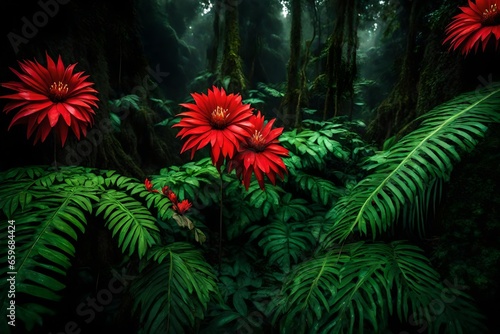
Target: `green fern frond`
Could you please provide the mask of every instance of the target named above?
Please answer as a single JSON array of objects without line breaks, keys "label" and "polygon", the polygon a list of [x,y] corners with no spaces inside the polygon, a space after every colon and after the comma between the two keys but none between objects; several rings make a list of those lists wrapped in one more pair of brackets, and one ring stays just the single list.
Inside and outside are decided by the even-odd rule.
[{"label": "green fern frond", "polygon": [[[0,208],[8,218],[13,217],[13,213],[17,210],[20,205],[22,211],[30,204],[33,199],[44,195],[43,191],[55,184],[59,184],[63,182],[70,185],[79,186],[83,186],[90,178],[83,176],[91,171],[82,167],[64,167],[58,170],[47,169],[40,166],[31,166],[29,167],[14,168],[0,174],[0,182],[2,186],[0,189]],[[95,183],[92,183],[93,186],[99,186]]]},{"label": "green fern frond", "polygon": [[297,171],[295,177],[293,181],[298,185],[299,189],[309,194],[314,202],[323,204],[324,205],[331,205],[336,198],[338,198],[344,194],[344,189],[340,187],[335,186],[332,182],[325,179],[321,177],[317,176],[310,175],[300,171]]},{"label": "green fern frond", "polygon": [[103,193],[97,206],[96,215],[102,214],[105,220],[105,224],[112,232],[113,237],[117,236],[118,240],[118,246],[122,248],[123,253],[128,252],[129,256],[136,251],[140,258],[146,254],[147,249],[156,243],[158,228],[156,225],[156,220],[142,203],[131,197],[126,193],[114,190],[110,190]]},{"label": "green fern frond", "polygon": [[276,212],[273,216],[273,218],[282,222],[287,222],[293,218],[294,221],[304,221],[308,217],[312,215],[312,212],[309,208],[308,202],[306,200],[299,198],[292,198],[292,193],[287,193],[281,198],[280,202],[279,207]]},{"label": "green fern frond", "polygon": [[316,208],[312,207],[312,209],[316,216],[309,217],[304,223],[309,226],[309,230],[313,236],[316,240],[316,244],[322,244],[329,230],[330,226],[329,220],[325,219],[325,214],[323,208]]},{"label": "green fern frond", "polygon": [[211,163],[211,158],[205,158],[195,162],[189,162],[180,167],[176,166],[172,166],[161,170],[160,175],[156,175],[152,177],[153,184],[160,189],[164,186],[168,186],[171,190],[175,192],[180,199],[189,199],[191,202],[196,201],[205,206],[211,205],[218,202],[218,186],[213,185],[219,183],[219,174],[217,170]]},{"label": "green fern frond", "polygon": [[140,108],[139,104],[140,100],[139,96],[138,96],[134,94],[128,94],[130,95],[125,95],[123,96],[118,99],[113,100],[109,100],[109,103],[111,108],[113,112],[118,112],[121,110],[139,110]]},{"label": "green fern frond", "polygon": [[171,202],[166,196],[163,196],[157,193],[150,193],[146,194],[146,204],[149,209],[156,208],[158,212],[158,216],[163,222],[171,218],[172,218],[174,211],[169,209],[173,206]]},{"label": "green fern frond", "polygon": [[196,321],[203,318],[209,302],[214,297],[220,298],[216,282],[216,278],[211,267],[207,263],[199,251],[195,249],[188,243],[178,242],[169,245],[152,249],[148,254],[149,265],[142,271],[142,275],[132,283],[131,292],[134,297],[134,312],[140,311],[141,332],[148,333],[183,333],[189,328],[194,328]]},{"label": "green fern frond", "polygon": [[282,291],[282,295],[277,297],[278,301],[275,310],[269,310],[269,312],[274,311],[273,323],[279,321],[280,328],[284,331],[289,328],[291,332],[304,333],[308,332],[308,327],[316,323],[323,317],[326,317],[330,309],[331,299],[336,295],[336,288],[339,284],[338,280],[339,272],[338,261],[347,262],[347,256],[343,254],[341,259],[337,254],[331,252],[323,256],[303,262],[296,266],[285,282]]},{"label": "green fern frond", "polygon": [[[71,265],[70,261],[75,253],[74,244],[79,234],[83,233],[87,222],[86,215],[92,213],[92,203],[98,200],[95,189],[90,189],[84,186],[69,186],[57,185],[48,190],[40,186],[30,187],[37,201],[24,202],[22,210],[18,210],[13,214],[15,230],[15,269],[8,268],[10,272],[16,272],[16,293],[28,295],[41,300],[58,301],[61,297],[60,292],[65,286],[63,279]],[[25,304],[19,303],[16,313],[20,321],[24,322],[27,329],[33,328],[34,324],[41,324],[43,315],[52,313],[52,310],[42,301],[38,303]],[[0,284],[1,298],[1,305],[7,308],[7,286],[4,279]],[[2,224],[0,239],[8,240],[8,227],[6,222]],[[8,258],[7,247],[1,247],[0,260],[6,263]],[[7,267],[3,265],[2,275],[7,272]]]},{"label": "green fern frond", "polygon": [[224,215],[225,228],[229,241],[239,236],[250,226],[252,222],[256,222],[262,218],[263,214],[260,210],[256,210],[247,204],[249,203],[243,199],[245,194],[241,190],[241,186],[238,182],[234,182],[226,188],[226,194],[224,195],[225,205],[228,209],[223,211]]},{"label": "green fern frond", "polygon": [[132,195],[141,194],[138,196],[145,197],[149,193],[146,189],[143,182],[140,181],[135,178],[124,176],[120,174],[113,170],[102,171],[105,177],[102,182],[107,188],[112,188],[126,191]]},{"label": "green fern frond", "polygon": [[306,225],[301,222],[287,222],[280,220],[274,220],[269,224],[255,229],[250,239],[259,238],[258,245],[264,250],[264,255],[269,256],[269,265],[278,265],[284,272],[288,272],[293,264],[298,263],[301,256],[310,249],[315,242],[313,235],[309,232]]},{"label": "green fern frond", "polygon": [[26,166],[24,167],[13,168],[0,174],[0,182],[2,183],[9,180],[18,180],[27,178],[32,179],[38,178],[42,175],[46,174],[46,166]]},{"label": "green fern frond", "polygon": [[270,97],[280,98],[284,97],[285,94],[277,87],[275,88],[265,83],[261,82],[260,81],[257,85],[258,90],[262,91],[265,95],[272,96]]},{"label": "green fern frond", "polygon": [[[155,244],[159,236],[159,230],[155,219],[146,207],[155,208],[164,213],[170,204],[165,196],[148,192],[142,183],[135,179],[123,176],[113,171],[103,171],[82,167],[62,167],[58,169],[34,166],[14,169],[0,173],[0,219],[0,243],[6,242],[0,249],[0,261],[8,262],[7,241],[9,236],[8,219],[15,219],[16,264],[14,269],[8,271],[16,271],[16,293],[28,297],[27,302],[16,303],[16,316],[30,330],[41,324],[44,316],[53,312],[53,304],[60,300],[61,292],[65,287],[65,277],[75,253],[75,243],[79,235],[85,232],[87,221],[90,217],[102,214],[105,224],[112,232],[123,252],[130,254],[135,252],[141,257],[145,254],[148,248]],[[0,304],[7,308],[7,280],[0,282]],[[8,268],[4,265],[0,270],[0,274],[5,274]]]},{"label": "green fern frond", "polygon": [[299,170],[303,169],[304,165],[303,166],[302,160],[300,156],[296,155],[291,151],[289,151],[289,156],[284,158],[283,159],[283,163],[284,162],[290,175],[295,175],[297,174]]},{"label": "green fern frond", "polygon": [[[337,203],[335,210],[339,214],[330,233],[330,245],[334,242],[341,242],[354,232],[365,234],[371,233],[374,238],[388,229],[399,218],[403,207],[415,205],[417,197],[421,197],[420,203],[429,203],[432,198],[427,189],[435,183],[437,179],[446,181],[455,162],[460,159],[461,153],[471,151],[487,130],[487,122],[500,122],[500,89],[498,84],[476,92],[467,93],[437,107],[420,118],[422,122],[419,128],[406,136],[387,151],[374,156],[369,160],[378,162],[368,167],[373,167],[373,172],[355,186],[352,192]],[[416,217],[406,214],[403,223],[410,223]],[[406,213],[413,212],[409,209]]]},{"label": "green fern frond", "polygon": [[250,184],[249,188],[245,196],[248,201],[249,205],[257,209],[261,209],[264,216],[267,217],[271,210],[275,210],[278,208],[280,201],[280,193],[284,193],[283,189],[278,186],[274,186],[270,184],[266,185],[265,192],[261,189],[257,181],[253,179]]},{"label": "green fern frond", "polygon": [[[344,333],[385,332],[388,326],[389,318],[395,312],[402,323],[412,327],[417,320],[420,325],[426,324],[430,333],[439,333],[439,329],[451,324],[447,329],[448,333],[482,332],[481,316],[464,293],[455,289],[448,289],[446,298],[442,298],[445,287],[422,253],[417,247],[399,241],[388,244],[366,244],[360,243],[344,245],[343,250],[333,250],[323,255],[299,264],[285,282],[279,304],[275,310],[274,321],[278,321],[283,330],[293,328],[294,332],[331,333]],[[438,311],[431,308],[437,301],[446,306]]]},{"label": "green fern frond", "polygon": [[19,206],[23,212],[28,204],[30,204],[34,196],[38,195],[37,194],[35,183],[32,179],[22,179],[20,180],[14,180],[6,181],[2,183],[2,190],[0,190],[1,199],[0,200],[0,208],[3,212],[7,218],[11,218],[18,208]]},{"label": "green fern frond", "polygon": [[280,137],[280,141],[284,147],[296,155],[301,157],[302,163],[303,165],[316,167],[322,169],[325,163],[324,159],[328,152],[327,148],[323,145],[319,145],[310,138],[317,134],[318,132],[306,129],[299,133],[296,128],[291,131],[284,132]]},{"label": "green fern frond", "polygon": [[341,123],[336,123],[329,121],[320,122],[309,120],[304,120],[303,125],[314,129],[307,128],[300,131],[296,129],[284,132],[280,137],[280,142],[295,155],[300,156],[303,166],[306,166],[321,169],[325,166],[325,158],[331,158],[346,160],[349,156],[349,150],[344,146],[353,140],[349,137],[359,137],[358,135],[348,130],[345,124]]}]

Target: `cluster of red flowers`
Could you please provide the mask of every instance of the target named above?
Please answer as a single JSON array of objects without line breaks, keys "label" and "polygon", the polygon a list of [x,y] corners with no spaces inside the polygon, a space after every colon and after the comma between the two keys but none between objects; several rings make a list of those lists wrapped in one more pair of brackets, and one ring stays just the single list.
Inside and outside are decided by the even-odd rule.
[{"label": "cluster of red flowers", "polygon": [[248,191],[252,173],[254,173],[261,188],[264,189],[264,174],[275,184],[277,174],[282,180],[287,169],[281,157],[288,156],[288,150],[281,146],[278,139],[284,128],[272,128],[275,118],[265,124],[264,118],[259,112],[255,115],[250,105],[242,103],[242,97],[238,94],[231,94],[227,95],[224,89],[215,87],[208,91],[208,95],[195,93],[191,94],[195,103],[180,104],[189,110],[180,114],[182,120],[173,127],[182,128],[177,135],[186,140],[182,148],[181,153],[191,149],[191,159],[196,151],[210,144],[212,161],[219,171],[226,159],[228,163],[228,172],[235,170],[238,177],[242,179],[243,183]]},{"label": "cluster of red flowers", "polygon": [[446,30],[447,37],[442,44],[450,42],[450,49],[456,50],[460,48],[462,53],[466,55],[472,50],[477,51],[482,44],[483,53],[489,41],[493,40],[497,49],[500,42],[500,0],[476,0],[475,3],[469,0],[467,6],[460,7],[462,13],[455,16],[453,21],[448,26]]},{"label": "cluster of red flowers", "polygon": [[[186,199],[179,202],[177,196],[168,186],[164,186],[162,189],[162,193],[169,199],[172,204],[172,207],[174,211],[180,215],[183,215],[191,208],[192,204]],[[160,192],[156,189],[153,189],[153,185],[151,181],[147,178],[144,183],[145,187],[149,192],[158,193]]]},{"label": "cluster of red flowers", "polygon": [[9,129],[16,124],[27,123],[27,135],[28,139],[35,132],[35,144],[39,139],[43,143],[53,128],[63,147],[67,138],[69,127],[79,140],[81,135],[86,136],[87,128],[93,124],[93,117],[95,113],[92,107],[97,107],[98,98],[94,94],[98,92],[90,86],[94,84],[85,80],[89,77],[81,72],[73,73],[76,63],[65,67],[60,55],[56,64],[50,56],[46,54],[47,67],[43,66],[35,60],[34,62],[28,60],[19,62],[22,73],[10,68],[13,73],[22,81],[18,82],[8,82],[0,85],[18,92],[0,97],[10,99],[4,108],[4,112],[8,113],[12,110],[19,108],[19,112],[14,116],[10,124]]}]

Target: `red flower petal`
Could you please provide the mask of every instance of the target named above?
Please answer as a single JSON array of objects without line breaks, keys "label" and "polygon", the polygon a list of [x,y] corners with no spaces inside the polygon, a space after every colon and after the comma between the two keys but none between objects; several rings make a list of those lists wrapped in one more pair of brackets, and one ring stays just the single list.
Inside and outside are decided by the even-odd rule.
[{"label": "red flower petal", "polygon": [[288,150],[281,146],[276,138],[282,133],[283,128],[272,129],[275,119],[271,120],[266,124],[264,124],[264,117],[259,113],[250,119],[253,126],[253,135],[247,138],[236,155],[231,161],[228,167],[228,171],[236,170],[236,175],[241,178],[244,186],[248,190],[252,173],[255,175],[261,189],[264,189],[264,174],[275,185],[276,175],[283,179],[286,167],[281,157],[288,156]]},{"label": "red flower petal", "polygon": [[210,144],[212,161],[219,169],[225,158],[232,158],[239,147],[239,142],[245,139],[249,134],[248,129],[252,124],[248,121],[252,115],[252,110],[250,105],[245,105],[241,103],[241,96],[232,94],[227,95],[224,89],[220,89],[214,86],[205,94],[195,93],[191,94],[195,103],[184,103],[180,105],[188,110],[180,113],[181,121],[173,126],[181,128],[177,136],[186,141],[181,150],[181,153],[191,149],[191,159],[196,151]]},{"label": "red flower petal", "polygon": [[466,55],[473,49],[476,53],[481,45],[484,52],[489,41],[495,38],[495,48],[498,48],[500,36],[500,0],[477,0],[475,4],[469,0],[468,6],[459,7],[462,13],[456,15],[446,29],[447,36],[442,44],[450,43],[450,50],[461,49],[461,52]]},{"label": "red flower petal", "polygon": [[21,123],[27,123],[27,137],[34,135],[34,144],[39,140],[44,141],[53,129],[61,144],[65,144],[70,127],[77,138],[82,134],[86,135],[88,126],[92,125],[95,112],[91,107],[97,107],[98,98],[94,94],[98,92],[90,87],[94,84],[85,80],[89,77],[82,76],[83,72],[73,73],[76,63],[65,67],[60,54],[56,62],[46,53],[46,68],[36,61],[20,61],[19,66],[22,72],[17,71],[11,68],[12,71],[21,81],[4,83],[0,85],[17,92],[12,94],[0,97],[11,100],[2,110],[7,113],[18,108],[20,109],[13,118],[9,126]]}]

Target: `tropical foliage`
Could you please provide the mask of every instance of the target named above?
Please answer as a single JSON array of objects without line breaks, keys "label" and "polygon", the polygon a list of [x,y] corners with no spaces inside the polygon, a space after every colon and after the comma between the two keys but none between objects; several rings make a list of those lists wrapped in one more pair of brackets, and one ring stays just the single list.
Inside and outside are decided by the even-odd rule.
[{"label": "tropical foliage", "polygon": [[[8,220],[16,220],[16,293],[20,295],[16,313],[20,322],[30,331],[41,326],[54,314],[52,306],[61,299],[66,289],[73,284],[68,278],[82,237],[96,226],[109,232],[122,259],[133,265],[138,275],[125,290],[131,301],[130,310],[140,332],[149,333],[267,331],[325,333],[376,333],[390,330],[393,325],[436,333],[482,332],[482,317],[461,285],[439,275],[418,240],[423,237],[433,208],[439,206],[441,187],[449,178],[454,164],[467,152],[471,151],[486,132],[490,122],[499,122],[500,86],[494,85],[479,91],[466,94],[435,108],[421,118],[419,127],[386,150],[378,152],[360,138],[354,128],[362,125],[338,118],[323,122],[308,120],[303,122],[303,128],[284,132],[279,141],[291,153],[283,160],[288,171],[283,180],[262,190],[256,177],[251,178],[247,191],[236,173],[219,173],[210,157],[163,169],[149,178],[150,183],[121,175],[113,171],[79,167],[56,168],[41,166],[17,168],[0,173],[1,245],[0,260],[7,263]],[[192,207],[182,213],[196,228],[187,228],[173,210],[171,195],[192,202]],[[7,308],[8,281],[0,281],[1,306]],[[405,231],[421,236],[407,242]],[[204,243],[199,240],[201,233],[207,237]],[[219,229],[219,213],[224,227]]]}]

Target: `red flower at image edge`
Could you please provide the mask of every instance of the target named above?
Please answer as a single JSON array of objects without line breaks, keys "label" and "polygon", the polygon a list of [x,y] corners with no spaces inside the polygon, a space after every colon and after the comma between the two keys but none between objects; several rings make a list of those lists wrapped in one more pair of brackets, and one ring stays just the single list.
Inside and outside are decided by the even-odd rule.
[{"label": "red flower at image edge", "polygon": [[211,145],[211,155],[213,164],[219,169],[223,162],[224,158],[232,158],[238,149],[240,144],[248,135],[248,128],[252,126],[249,120],[252,115],[252,109],[249,104],[243,104],[242,99],[240,95],[231,94],[227,95],[224,89],[219,89],[214,86],[212,90],[208,89],[208,95],[195,93],[191,94],[195,103],[179,104],[189,110],[179,114],[182,118],[180,122],[172,127],[180,127],[181,129],[177,135],[186,140],[182,148],[181,153],[191,149],[191,160],[195,152],[209,144]]},{"label": "red flower at image edge", "polygon": [[242,143],[238,152],[230,162],[228,168],[229,172],[235,168],[237,177],[241,178],[246,189],[248,190],[252,174],[254,173],[261,189],[264,189],[264,173],[275,186],[276,174],[282,179],[284,178],[284,172],[287,172],[286,167],[281,157],[288,157],[288,150],[283,147],[279,142],[277,138],[282,134],[284,128],[279,128],[271,129],[276,119],[271,120],[266,124],[264,124],[264,118],[259,111],[257,115],[253,115],[251,119],[252,126],[252,135],[246,139],[244,143]]},{"label": "red flower at image edge", "polygon": [[27,123],[27,139],[35,132],[34,145],[39,139],[43,143],[53,128],[63,147],[67,138],[69,127],[79,140],[81,135],[86,136],[87,128],[93,124],[94,107],[98,108],[97,103],[98,99],[94,94],[98,92],[91,87],[93,83],[86,81],[89,75],[81,75],[85,72],[72,73],[76,64],[65,67],[60,55],[57,64],[46,54],[47,67],[43,66],[35,60],[34,62],[27,60],[18,62],[22,73],[10,68],[13,73],[22,81],[2,83],[1,86],[18,92],[0,97],[12,100],[4,108],[4,112],[8,113],[14,109],[20,108],[13,118],[9,126],[9,130],[13,125]]},{"label": "red flower at image edge", "polygon": [[460,7],[462,12],[454,17],[452,22],[447,27],[446,32],[447,36],[443,43],[450,42],[450,49],[456,50],[461,47],[461,53],[467,55],[473,48],[476,53],[482,43],[483,53],[488,43],[493,36],[495,39],[495,47],[498,47],[500,38],[500,0],[476,0],[476,4],[469,0],[469,6]]}]

